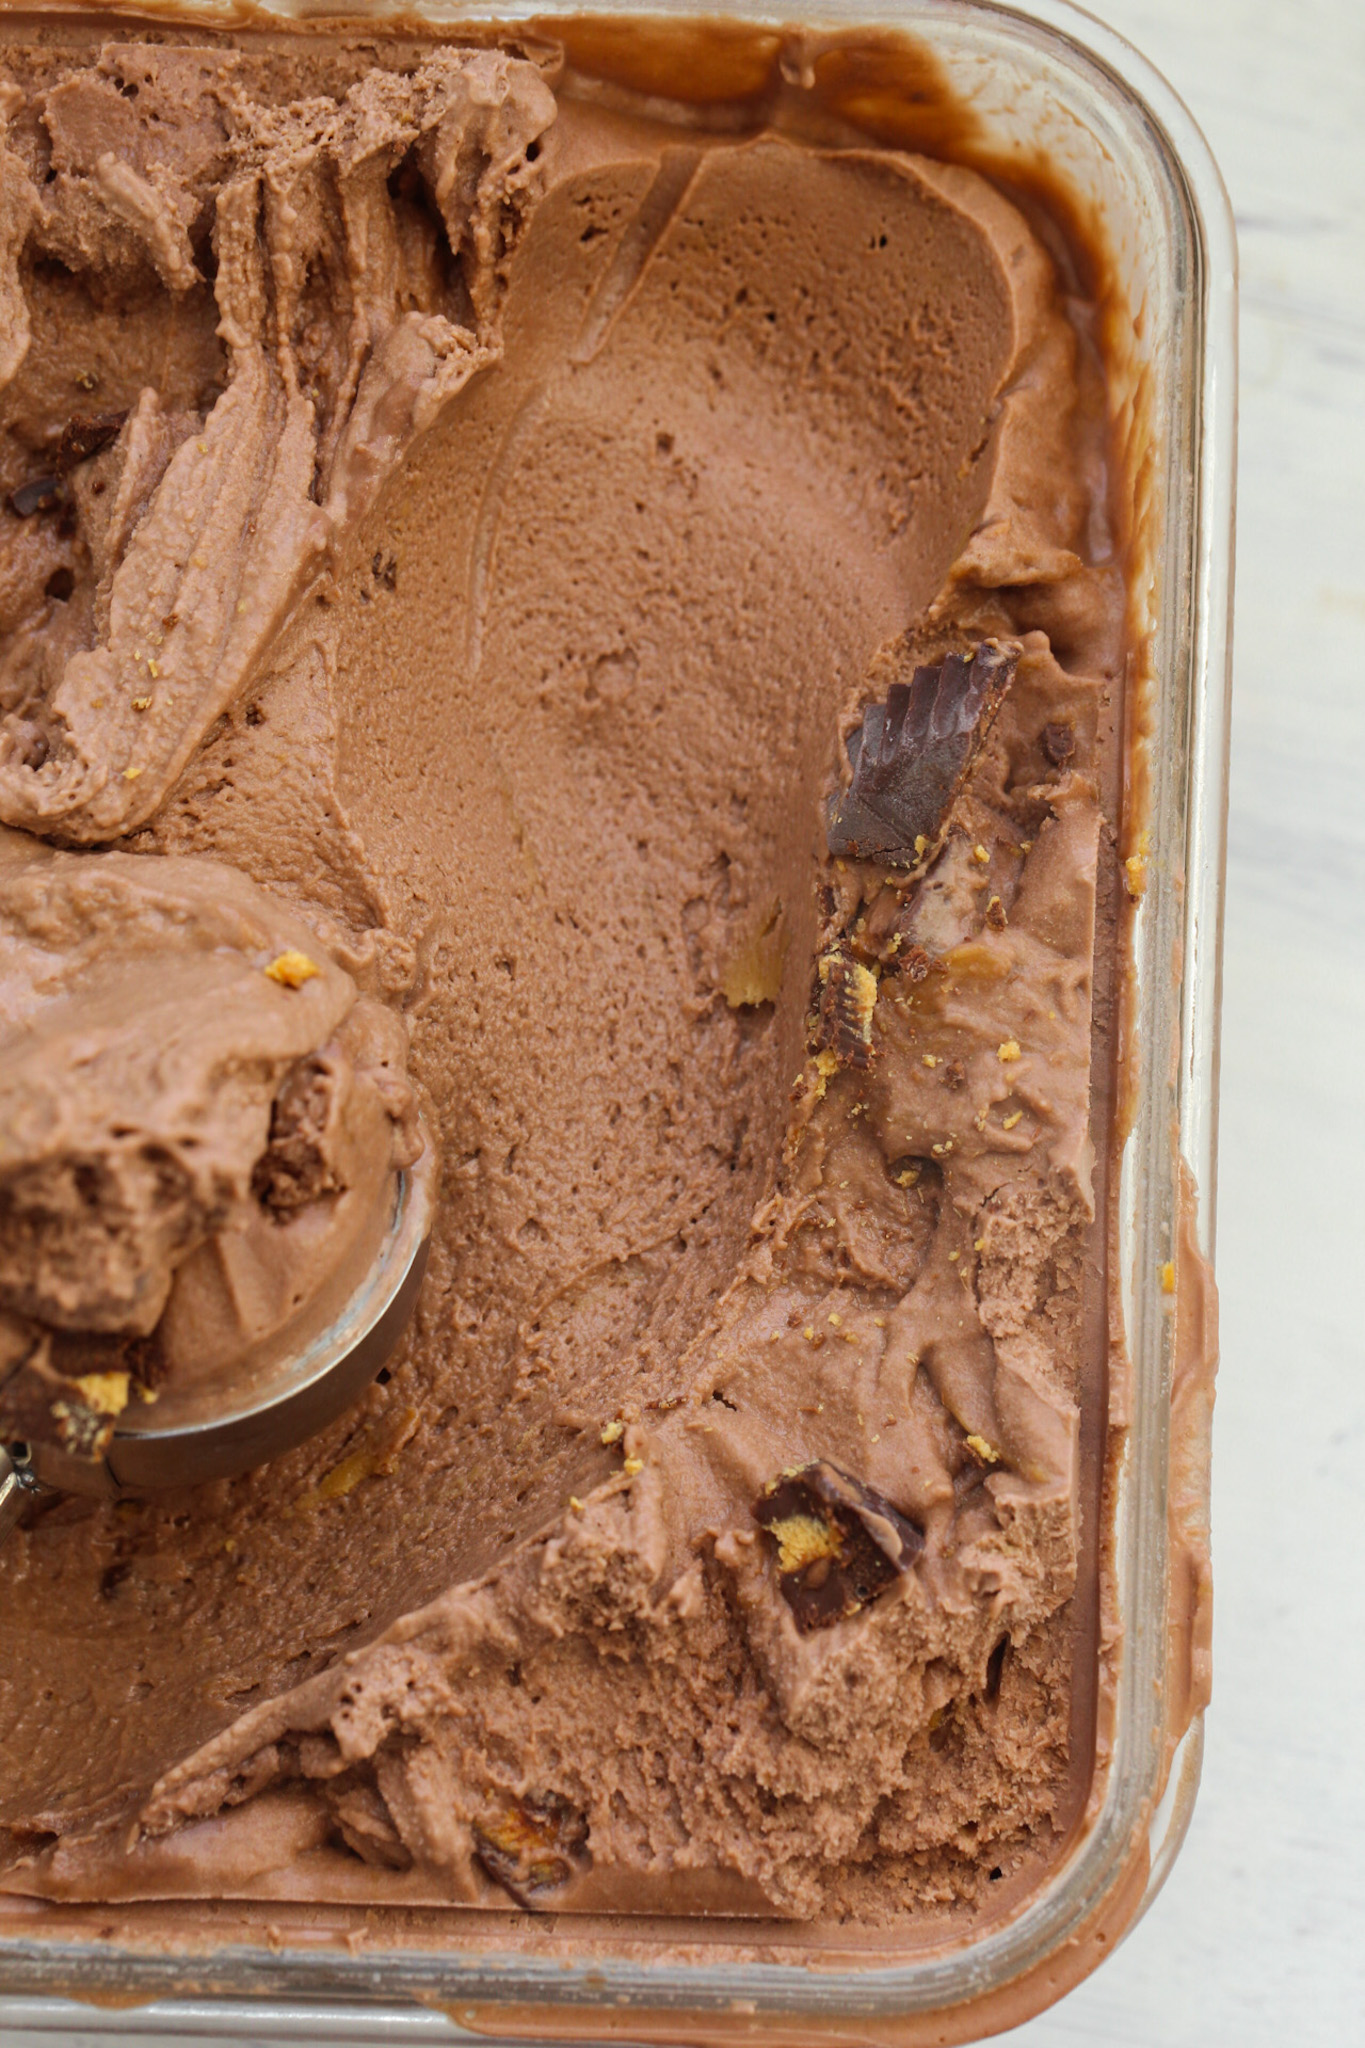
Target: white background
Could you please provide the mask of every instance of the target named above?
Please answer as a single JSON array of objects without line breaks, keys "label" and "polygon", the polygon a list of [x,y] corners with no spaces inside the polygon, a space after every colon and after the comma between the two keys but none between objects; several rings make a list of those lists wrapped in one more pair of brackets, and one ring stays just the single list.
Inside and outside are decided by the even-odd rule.
[{"label": "white background", "polygon": [[1231,191],[1242,254],[1242,352],[1236,620],[1218,1244],[1223,1344],[1214,1445],[1215,1675],[1202,1789],[1187,1843],[1162,1896],[1112,1961],[1048,2015],[1002,2038],[1022,2048],[1351,2048],[1365,2039],[1365,1329],[1357,1288],[1365,1270],[1365,473],[1365,0],[1090,0],[1091,9],[1164,71],[1204,128]]},{"label": "white background", "polygon": [[1141,48],[1171,80],[1207,132],[1234,199],[1242,254],[1241,464],[1218,1267],[1223,1301],[1223,1358],[1215,1437],[1216,1672],[1202,1792],[1188,1841],[1164,1893],[1118,1954],[1050,2014],[1004,2037],[1015,2048],[1344,2048],[1365,2043],[1365,1346],[1357,1280],[1365,1275],[1365,791],[1365,0],[1099,0],[1092,10]]}]

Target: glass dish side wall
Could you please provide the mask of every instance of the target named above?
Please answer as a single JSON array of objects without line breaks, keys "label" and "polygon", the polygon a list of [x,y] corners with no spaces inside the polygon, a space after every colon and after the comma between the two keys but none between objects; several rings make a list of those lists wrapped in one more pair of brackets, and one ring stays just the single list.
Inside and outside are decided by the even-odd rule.
[{"label": "glass dish side wall", "polygon": [[[1090,208],[1109,248],[1110,367],[1134,521],[1146,788],[1135,787],[1124,851],[1146,868],[1133,926],[1132,1119],[1121,1162],[1116,1248],[1129,1357],[1128,1435],[1116,1492],[1115,1598],[1124,1633],[1115,1704],[1086,1827],[1069,1857],[1014,1920],[959,1948],[906,1960],[825,1946],[819,1964],[750,1961],[756,1930],[706,1931],[706,1961],[652,1961],[634,1929],[559,1925],[512,1938],[465,1913],[406,1930],[388,1949],[290,1941],[286,1915],[224,1942],[187,1939],[178,1953],[88,1939],[69,1915],[61,1936],[35,1939],[10,1919],[0,1958],[0,2027],[96,2031],[325,2039],[432,2038],[433,2004],[487,2032],[506,2027],[547,2040],[591,2036],[604,2005],[635,2039],[770,2035],[812,2041],[855,2022],[862,2039],[962,2040],[1027,2017],[1092,1968],[1151,1897],[1184,1832],[1198,1772],[1200,1681],[1170,1667],[1167,1645],[1190,1625],[1173,1605],[1172,1543],[1198,1543],[1208,1484],[1198,1420],[1176,1441],[1170,1421],[1178,1375],[1176,1303],[1211,1249],[1235,362],[1232,234],[1222,187],[1201,136],[1168,87],[1121,41],[1060,0],[1035,0],[1030,16],[962,0],[863,6],[833,2],[817,9],[732,5],[730,18],[776,28],[898,30],[923,38],[984,129],[1003,170],[1045,154]],[[426,5],[419,11],[429,25],[569,19],[573,7]],[[74,2008],[33,1993],[160,1999],[134,2016]],[[697,10],[654,3],[603,12],[685,19]],[[227,10],[179,5],[168,16],[227,23]],[[1182,1520],[1172,1531],[1172,1453],[1180,1459]],[[1161,1268],[1180,1259],[1177,1296],[1162,1292]],[[347,19],[383,21],[387,9],[350,6]],[[1181,1254],[1181,1159],[1190,1179]]]}]

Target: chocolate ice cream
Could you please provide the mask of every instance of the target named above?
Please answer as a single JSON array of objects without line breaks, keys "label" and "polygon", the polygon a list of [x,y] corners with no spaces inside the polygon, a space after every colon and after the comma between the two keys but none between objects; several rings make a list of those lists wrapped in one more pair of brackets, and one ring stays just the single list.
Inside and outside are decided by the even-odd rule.
[{"label": "chocolate ice cream", "polygon": [[[4,96],[0,574],[0,913],[0,1202],[33,1219],[0,1252],[2,1323],[60,1371],[78,1332],[190,1362],[216,1324],[218,1273],[259,1239],[279,1246],[406,1156],[405,1066],[441,1144],[443,1184],[427,1282],[405,1347],[349,1416],[269,1467],[182,1496],[48,1504],[0,1555],[9,1650],[0,1679],[0,1887],[41,1898],[270,1897],[932,1920],[1018,1898],[1078,1823],[1093,1758],[1104,1374],[1108,1039],[1094,999],[1112,974],[1112,848],[1125,588],[1107,511],[1105,392],[1082,286],[1059,239],[979,175],[796,113],[794,90],[669,108],[567,73],[551,44],[509,36],[485,48],[289,34],[107,40],[66,27],[0,49]],[[320,1162],[283,1142],[322,1070],[352,1090],[355,1143]],[[118,1220],[82,1191],[74,1142],[24,1123],[35,1088],[98,1132]],[[175,1044],[205,1137],[203,1172],[167,1133],[175,1098],[147,1037]],[[118,1097],[71,1083],[97,1018]],[[158,1146],[177,1166],[169,1191],[137,1180]],[[332,1276],[356,1271],[363,1232],[328,1251]],[[317,969],[295,987],[268,978],[289,952]],[[160,918],[152,969],[132,928]]]}]

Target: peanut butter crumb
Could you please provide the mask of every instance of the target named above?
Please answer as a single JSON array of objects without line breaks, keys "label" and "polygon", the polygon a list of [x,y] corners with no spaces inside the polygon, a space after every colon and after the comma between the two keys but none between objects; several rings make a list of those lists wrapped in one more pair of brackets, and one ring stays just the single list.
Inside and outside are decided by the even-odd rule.
[{"label": "peanut butter crumb", "polygon": [[637,1456],[633,1455],[627,1457],[623,1463],[623,1471],[628,1478],[632,1478],[644,1469],[644,1460]]},{"label": "peanut butter crumb", "polygon": [[966,1437],[966,1446],[974,1452],[979,1459],[988,1464],[999,1463],[1001,1454],[982,1437],[976,1433]]},{"label": "peanut butter crumb", "polygon": [[418,1418],[416,1409],[407,1408],[399,1415],[396,1427],[385,1441],[358,1448],[325,1473],[315,1486],[295,1498],[289,1512],[297,1516],[309,1514],[351,1493],[362,1481],[375,1476],[390,1477],[397,1468],[399,1453],[417,1428]]},{"label": "peanut butter crumb", "polygon": [[600,1440],[603,1446],[610,1446],[620,1441],[624,1433],[624,1425],[620,1420],[609,1422],[601,1431]]},{"label": "peanut butter crumb", "polygon": [[1006,1131],[1010,1131],[1021,1121],[1023,1114],[1022,1110],[1016,1110],[1002,1120],[1002,1128]]},{"label": "peanut butter crumb", "polygon": [[129,765],[123,772],[124,779],[131,782],[139,778],[143,772],[142,767]]},{"label": "peanut butter crumb", "polygon": [[153,700],[149,694],[132,699],[132,707],[135,711],[143,712],[150,708]]},{"label": "peanut butter crumb", "polygon": [[925,1066],[931,1069],[936,1068],[939,1063],[938,1056],[928,1053],[922,1055],[922,1061]]},{"label": "peanut butter crumb", "polygon": [[118,1416],[128,1405],[130,1377],[125,1371],[86,1374],[75,1379],[74,1384],[79,1391],[83,1404],[98,1415]]},{"label": "peanut butter crumb", "polygon": [[1011,1038],[1001,1043],[998,1048],[997,1057],[1003,1063],[1010,1063],[1018,1060],[1021,1055],[1021,1048],[1018,1041]]},{"label": "peanut butter crumb", "polygon": [[983,844],[977,843],[973,849],[973,858],[978,864],[985,865],[989,863],[990,857],[989,852]]},{"label": "peanut butter crumb", "polygon": [[291,949],[280,954],[263,969],[267,978],[284,987],[297,990],[307,981],[320,975],[321,969],[304,953]]},{"label": "peanut butter crumb", "polygon": [[829,1524],[811,1515],[792,1515],[772,1523],[768,1529],[779,1545],[778,1568],[784,1574],[798,1571],[821,1559],[838,1559],[841,1549],[838,1532]]},{"label": "peanut butter crumb", "polygon": [[1161,1285],[1163,1293],[1170,1295],[1175,1293],[1176,1279],[1174,1262],[1167,1260],[1161,1267]]}]

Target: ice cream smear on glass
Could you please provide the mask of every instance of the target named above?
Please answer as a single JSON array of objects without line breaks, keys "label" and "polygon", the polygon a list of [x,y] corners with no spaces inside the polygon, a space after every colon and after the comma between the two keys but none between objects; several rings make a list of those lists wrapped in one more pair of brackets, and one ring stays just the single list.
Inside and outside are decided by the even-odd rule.
[{"label": "ice cream smear on glass", "polygon": [[449,42],[64,24],[8,35],[0,68],[0,1428],[98,1460],[122,1412],[246,1374],[331,1314],[367,1264],[423,1109],[442,1170],[429,1270],[407,1339],[355,1406],[311,1441],[240,1477],[172,1495],[44,1501],[0,1553],[9,1654],[0,1675],[0,1887],[47,1898],[271,1897],[950,1921],[1001,1909],[1054,1861],[1083,1809],[1094,1746],[1112,967],[1124,580],[1109,513],[1105,381],[1082,269],[1050,223],[974,171],[861,133],[775,60],[747,93],[640,94],[585,77],[549,39]]}]

